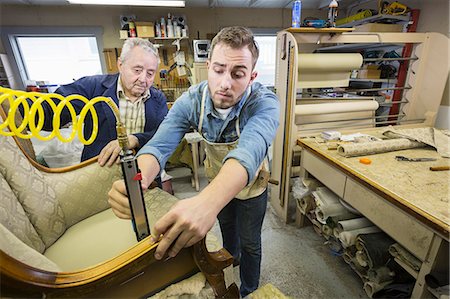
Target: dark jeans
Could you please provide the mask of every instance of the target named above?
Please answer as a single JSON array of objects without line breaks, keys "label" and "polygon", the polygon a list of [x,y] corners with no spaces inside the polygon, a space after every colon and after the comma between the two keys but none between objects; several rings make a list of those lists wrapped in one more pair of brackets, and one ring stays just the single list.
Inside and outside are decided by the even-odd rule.
[{"label": "dark jeans", "polygon": [[260,275],[261,255],[261,233],[262,225],[266,210],[267,202],[267,189],[260,196],[245,200],[234,199],[223,208],[218,217],[225,249],[226,249],[232,254],[235,261],[240,261],[240,277],[241,281],[240,292],[242,297],[244,297],[258,288]]}]

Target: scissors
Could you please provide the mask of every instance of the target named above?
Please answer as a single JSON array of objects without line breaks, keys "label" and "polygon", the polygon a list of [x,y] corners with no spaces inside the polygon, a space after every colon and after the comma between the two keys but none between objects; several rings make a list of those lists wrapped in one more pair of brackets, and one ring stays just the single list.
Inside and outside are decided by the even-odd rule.
[{"label": "scissors", "polygon": [[398,161],[403,161],[416,162],[431,161],[435,161],[438,159],[434,158],[410,158],[403,156],[395,156],[395,159]]}]

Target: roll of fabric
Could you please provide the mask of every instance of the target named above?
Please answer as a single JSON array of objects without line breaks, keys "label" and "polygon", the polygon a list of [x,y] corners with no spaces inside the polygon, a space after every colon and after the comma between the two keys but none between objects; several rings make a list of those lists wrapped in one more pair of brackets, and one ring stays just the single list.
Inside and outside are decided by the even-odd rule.
[{"label": "roll of fabric", "polygon": [[343,156],[347,157],[351,157],[376,154],[395,151],[407,149],[417,148],[426,146],[425,144],[420,142],[414,141],[404,138],[400,138],[398,139],[392,139],[361,143],[347,144],[340,144],[337,149],[338,153]]},{"label": "roll of fabric", "polygon": [[365,111],[374,111],[378,109],[379,105],[377,101],[371,100],[367,100],[355,101],[357,100],[347,101],[342,100],[340,101],[324,103],[300,104],[296,105],[295,110],[295,114],[299,116],[310,115],[318,115],[340,113],[354,112]]},{"label": "roll of fabric", "polygon": [[342,246],[338,240],[332,236],[329,236],[328,240],[325,243],[333,253],[338,255],[342,254],[343,250]]},{"label": "roll of fabric", "polygon": [[361,217],[357,218],[338,221],[337,225],[334,230],[334,234],[337,238],[341,232],[346,231],[358,229],[365,227],[373,226],[373,223],[368,220],[368,219],[364,217]]},{"label": "roll of fabric", "polygon": [[389,249],[390,246],[396,242],[382,231],[378,233],[366,234],[360,234],[357,238],[355,243],[357,250],[361,251],[365,254],[357,254],[362,262],[366,262],[368,267],[371,268],[380,267],[386,264],[390,258]]},{"label": "roll of fabric", "polygon": [[354,247],[348,247],[350,248],[345,248],[344,251],[343,256],[344,262],[347,262],[345,263],[350,264],[352,260],[354,257],[354,252],[353,254],[351,249]]},{"label": "roll of fabric", "polygon": [[351,213],[343,206],[338,202],[339,203],[331,204],[324,204],[316,207],[315,211],[316,215],[316,219],[322,224],[326,224],[328,218],[334,216],[343,215],[343,217],[347,217],[347,215],[351,215]]},{"label": "roll of fabric", "polygon": [[390,269],[391,268],[384,266],[379,267],[370,269],[367,271],[367,275],[369,280],[379,284],[382,283],[390,281],[391,282],[394,280],[395,276],[395,272]]},{"label": "roll of fabric", "polygon": [[326,236],[327,240],[332,234],[333,230],[331,227],[326,224],[322,225],[322,232],[325,238]]},{"label": "roll of fabric", "polygon": [[317,189],[317,187],[321,186],[321,184],[317,179],[311,178],[303,178],[302,181],[303,185],[308,188],[308,189],[313,191]]},{"label": "roll of fabric", "polygon": [[316,207],[314,199],[310,195],[306,195],[308,196],[305,196],[299,200],[299,209],[303,215],[307,213]]},{"label": "roll of fabric", "polygon": [[404,248],[399,244],[397,243],[393,243],[389,248],[389,252],[393,257],[397,258],[409,266],[413,269],[417,271],[419,271],[421,267],[422,263],[421,261]]},{"label": "roll of fabric", "polygon": [[339,203],[339,197],[334,193],[332,191],[325,187],[318,187],[315,192],[314,190],[312,193],[317,206],[323,205],[326,204],[334,204]]},{"label": "roll of fabric", "polygon": [[391,126],[384,129],[383,134],[384,135],[390,138],[406,138],[414,141],[421,142],[427,145],[434,147],[441,156],[448,158],[450,157],[450,132],[447,130],[439,130],[435,128],[428,127],[420,128],[398,129]]},{"label": "roll of fabric", "polygon": [[298,53],[298,86],[301,88],[321,88],[333,86],[334,87],[343,87],[349,85],[350,74],[353,69],[358,69],[362,66],[363,58],[360,53]]},{"label": "roll of fabric", "polygon": [[356,244],[356,238],[361,234],[368,234],[377,233],[381,231],[378,227],[374,226],[370,226],[372,227],[367,227],[355,230],[349,231],[345,231],[339,234],[339,238],[344,248],[349,247]]},{"label": "roll of fabric", "polygon": [[373,281],[368,281],[364,283],[364,289],[369,298],[373,298],[375,294],[383,289],[393,281],[391,281],[381,283],[371,282]]}]

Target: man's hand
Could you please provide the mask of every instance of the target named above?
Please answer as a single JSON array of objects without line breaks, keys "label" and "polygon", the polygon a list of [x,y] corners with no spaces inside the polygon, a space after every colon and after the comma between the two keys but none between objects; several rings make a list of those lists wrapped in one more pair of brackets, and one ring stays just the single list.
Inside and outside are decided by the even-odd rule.
[{"label": "man's hand", "polygon": [[[109,167],[111,167],[115,162],[118,163],[118,158],[121,151],[119,144],[117,139],[108,143],[101,151],[98,157],[98,161],[99,165],[103,167],[105,164]],[[139,146],[139,142],[137,137],[133,135],[128,135],[128,141],[130,149],[131,149],[135,148]]]},{"label": "man's hand", "polygon": [[210,199],[201,197],[200,195],[187,199],[179,200],[155,225],[152,232],[152,237],[156,242],[155,237],[165,233],[159,244],[155,253],[155,259],[161,259],[167,252],[170,257],[175,257],[183,247],[188,247],[193,245],[202,239],[212,227],[214,225],[217,215],[220,210],[214,207],[214,202]]},{"label": "man's hand", "polygon": [[182,248],[191,246],[203,238],[213,225],[220,210],[244,188],[247,182],[247,173],[245,168],[235,159],[228,159],[224,164],[216,177],[201,193],[194,197],[181,200],[174,205],[169,212],[157,221],[152,232],[152,238],[157,239],[162,233],[163,235],[155,253],[155,259],[161,259],[167,253],[170,257],[174,257]]},{"label": "man's hand", "polygon": [[131,212],[128,198],[126,194],[126,188],[124,180],[118,180],[113,183],[112,187],[108,193],[108,201],[114,213],[118,218],[125,219],[131,219]]},{"label": "man's hand", "polygon": [[[113,183],[112,187],[108,193],[108,201],[115,215],[120,218],[125,219],[131,219],[131,212],[125,184],[124,180],[118,180]],[[141,186],[144,191],[147,190],[150,185],[158,173],[160,169],[158,161],[151,155],[142,155],[138,157],[138,166],[141,170],[142,175]]]}]

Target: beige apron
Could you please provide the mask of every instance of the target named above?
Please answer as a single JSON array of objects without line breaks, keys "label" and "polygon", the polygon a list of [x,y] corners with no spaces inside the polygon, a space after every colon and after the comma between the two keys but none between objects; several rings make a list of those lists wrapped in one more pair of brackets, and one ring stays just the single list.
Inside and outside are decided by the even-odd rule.
[{"label": "beige apron", "polygon": [[[207,86],[203,89],[200,115],[199,120],[198,131],[204,140],[206,145],[205,149],[206,153],[206,157],[204,163],[206,176],[208,177],[209,181],[213,180],[219,172],[222,166],[222,162],[226,155],[232,150],[236,148],[239,139],[233,142],[225,143],[218,143],[210,142],[203,137],[202,132],[202,127],[205,103],[207,95]],[[239,193],[235,197],[242,200],[252,198],[262,194],[267,187],[270,174],[269,173],[268,160],[267,156],[257,170],[255,176],[251,182]],[[238,137],[240,137],[239,117],[236,122],[236,130]],[[250,93],[250,87],[247,92]]]}]

